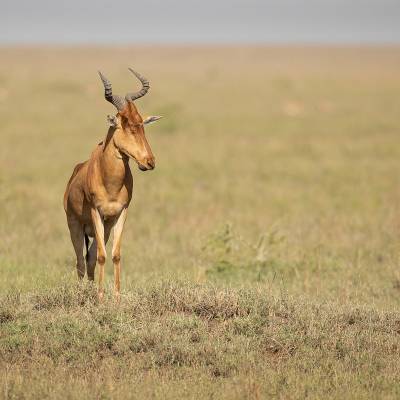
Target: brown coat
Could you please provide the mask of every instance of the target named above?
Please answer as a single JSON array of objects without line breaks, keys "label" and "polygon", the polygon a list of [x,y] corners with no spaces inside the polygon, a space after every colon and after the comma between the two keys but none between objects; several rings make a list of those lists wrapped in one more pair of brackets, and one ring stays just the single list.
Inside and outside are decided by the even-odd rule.
[{"label": "brown coat", "polygon": [[[111,125],[104,141],[98,144],[92,153],[89,160],[78,164],[75,168],[66,188],[64,196],[64,207],[66,214],[72,242],[76,253],[78,278],[82,278],[85,273],[85,260],[83,256],[84,239],[87,247],[86,262],[87,275],[90,280],[94,279],[96,261],[100,266],[99,279],[99,298],[103,297],[104,266],[106,259],[106,245],[112,228],[114,228],[114,238],[112,252],[112,258],[114,265],[115,294],[119,299],[120,285],[120,248],[122,231],[126,217],[126,213],[132,197],[133,185],[133,179],[128,160],[133,157],[141,171],[152,170],[155,166],[155,159],[145,136],[144,124],[155,121],[161,117],[149,117],[144,122],[133,102],[128,98],[119,111],[116,116],[109,119]],[[94,237],[93,241],[89,249],[89,237]]]}]

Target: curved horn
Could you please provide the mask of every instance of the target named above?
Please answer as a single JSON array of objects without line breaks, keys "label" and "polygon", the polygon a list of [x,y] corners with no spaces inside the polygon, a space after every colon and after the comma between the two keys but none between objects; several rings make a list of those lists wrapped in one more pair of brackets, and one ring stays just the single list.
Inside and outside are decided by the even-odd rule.
[{"label": "curved horn", "polygon": [[124,98],[128,101],[133,101],[139,98],[144,96],[148,91],[150,89],[150,85],[147,79],[142,76],[131,68],[128,68],[140,81],[142,84],[142,88],[140,91],[133,93],[128,93]]},{"label": "curved horn", "polygon": [[120,111],[125,108],[126,104],[126,102],[124,98],[120,96],[112,94],[112,86],[109,80],[99,71],[98,72],[100,77],[103,83],[105,90],[105,99],[111,103]]}]

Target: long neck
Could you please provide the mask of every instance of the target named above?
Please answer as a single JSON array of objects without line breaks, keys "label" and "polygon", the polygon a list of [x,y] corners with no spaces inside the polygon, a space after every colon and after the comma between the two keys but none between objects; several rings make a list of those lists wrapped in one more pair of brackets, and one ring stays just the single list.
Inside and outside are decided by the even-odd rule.
[{"label": "long neck", "polygon": [[101,173],[103,184],[107,192],[111,195],[118,194],[124,185],[126,174],[130,173],[129,162],[129,158],[126,156],[121,154],[116,147],[113,140],[113,135],[115,131],[115,128],[110,127],[106,138],[103,144],[101,154],[99,158],[100,173]]}]

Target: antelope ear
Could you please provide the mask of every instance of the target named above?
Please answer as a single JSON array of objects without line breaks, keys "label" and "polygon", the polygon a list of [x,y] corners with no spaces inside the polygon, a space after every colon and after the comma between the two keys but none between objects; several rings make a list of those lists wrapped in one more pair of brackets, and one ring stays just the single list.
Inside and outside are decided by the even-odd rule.
[{"label": "antelope ear", "polygon": [[107,118],[108,123],[110,127],[117,127],[118,123],[116,116],[108,115]]},{"label": "antelope ear", "polygon": [[152,123],[162,118],[162,116],[149,116],[148,118],[147,116],[143,122],[144,125]]}]

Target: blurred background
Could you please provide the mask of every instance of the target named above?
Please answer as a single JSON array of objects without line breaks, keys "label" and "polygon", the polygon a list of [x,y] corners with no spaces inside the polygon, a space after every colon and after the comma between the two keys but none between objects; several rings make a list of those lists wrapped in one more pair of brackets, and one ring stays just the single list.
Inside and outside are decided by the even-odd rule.
[{"label": "blurred background", "polygon": [[0,16],[0,105],[1,125],[0,168],[0,237],[1,287],[28,290],[67,279],[75,280],[75,262],[62,206],[63,192],[75,164],[88,158],[94,146],[104,138],[107,128],[106,115],[116,111],[105,100],[97,72],[100,68],[113,84],[114,92],[122,95],[139,87],[127,69],[131,65],[150,80],[151,92],[136,103],[143,116],[160,114],[165,117],[146,131],[158,164],[155,170],[144,174],[134,168],[135,190],[123,240],[123,286],[164,276],[184,277],[197,282],[211,281],[223,285],[257,284],[306,296],[362,303],[371,302],[389,308],[399,304],[398,233],[399,175],[400,3],[392,0],[217,1],[76,1],[62,2],[37,0],[6,2]]},{"label": "blurred background", "polygon": [[225,0],[213,1],[179,0],[159,1],[155,0],[141,1],[126,1],[113,2],[102,0],[89,0],[84,2],[76,0],[66,2],[46,0],[39,0],[35,2],[21,0],[5,3],[1,17],[0,37],[2,43],[88,44],[179,43],[191,44],[196,43],[247,43],[336,43],[397,43],[400,38],[400,28],[398,23],[400,15],[400,6],[397,0],[327,0],[323,1],[313,0]]}]

